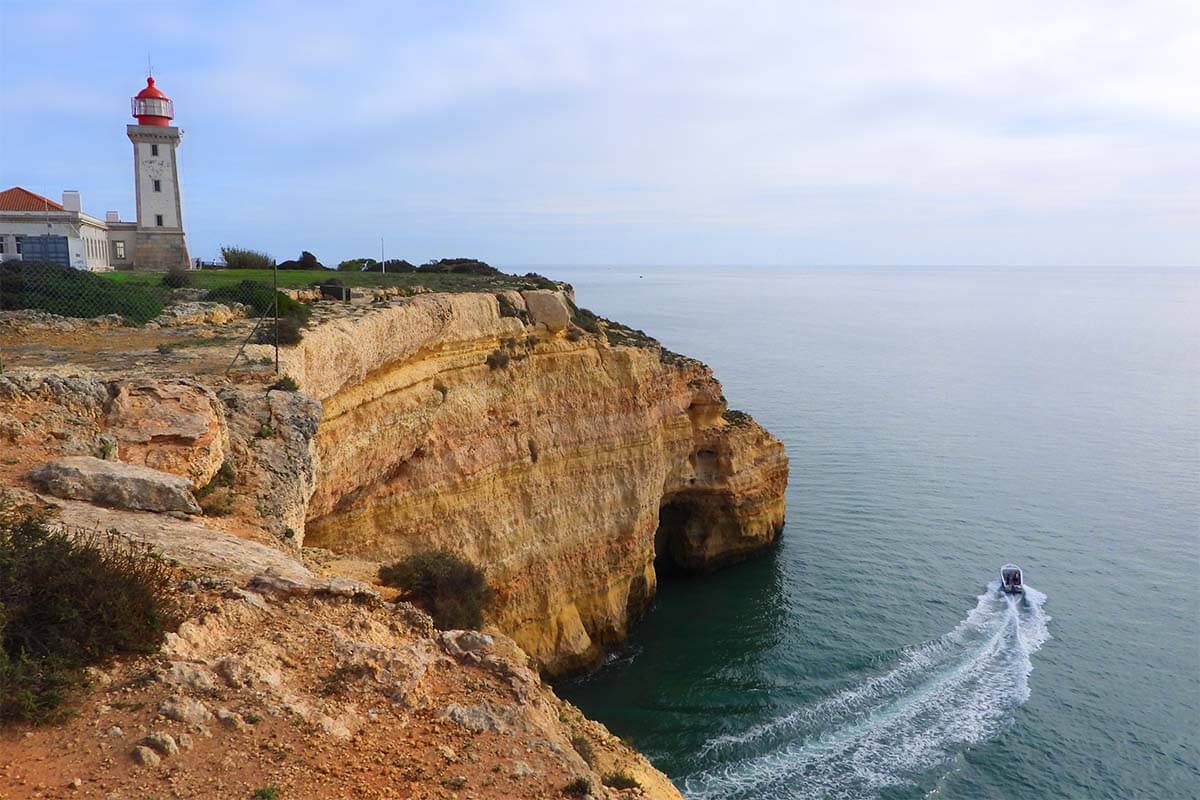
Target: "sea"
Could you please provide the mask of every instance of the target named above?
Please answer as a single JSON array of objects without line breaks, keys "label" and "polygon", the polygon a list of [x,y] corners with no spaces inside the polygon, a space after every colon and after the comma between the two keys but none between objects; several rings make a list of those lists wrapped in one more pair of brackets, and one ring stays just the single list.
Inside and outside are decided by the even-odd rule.
[{"label": "sea", "polygon": [[[574,284],[579,305],[652,334],[668,348],[701,359],[715,369],[731,407],[748,412],[785,443],[790,460],[786,526],[777,547],[755,559],[707,576],[668,578],[626,645],[594,672],[557,685],[558,692],[642,750],[690,799],[872,798],[1200,798],[1200,270],[1142,268],[841,267],[642,267],[542,267],[539,271]],[[1018,599],[997,592],[998,569],[1008,561],[1023,567],[1028,590]]]}]

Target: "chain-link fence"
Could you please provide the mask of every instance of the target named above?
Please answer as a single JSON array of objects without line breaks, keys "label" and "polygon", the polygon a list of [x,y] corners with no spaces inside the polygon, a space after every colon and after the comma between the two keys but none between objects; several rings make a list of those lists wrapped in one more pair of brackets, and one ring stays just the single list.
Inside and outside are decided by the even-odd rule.
[{"label": "chain-link fence", "polygon": [[[115,328],[142,334],[126,339],[165,357],[183,348],[210,347],[212,357],[230,356],[226,370],[251,364],[246,345],[267,345],[273,349],[272,365],[278,372],[278,347],[298,341],[312,309],[294,297],[295,292],[279,291],[276,270],[248,270],[244,276],[236,270],[198,271],[91,273],[47,262],[0,261],[0,364],[21,355],[28,361],[31,354],[22,349],[22,343],[40,343],[39,332],[72,334],[82,348],[89,333],[108,331],[108,341],[116,342]],[[253,366],[267,367],[262,348],[254,348]],[[62,336],[60,344],[70,343]]]}]

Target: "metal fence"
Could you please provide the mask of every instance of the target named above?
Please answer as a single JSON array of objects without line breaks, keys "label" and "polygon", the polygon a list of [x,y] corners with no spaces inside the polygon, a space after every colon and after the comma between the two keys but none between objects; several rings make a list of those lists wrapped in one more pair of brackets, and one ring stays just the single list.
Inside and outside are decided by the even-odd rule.
[{"label": "metal fence", "polygon": [[[65,332],[98,328],[133,328],[160,332],[163,340],[156,350],[165,355],[182,346],[214,343],[234,352],[225,371],[247,364],[246,347],[252,343],[273,347],[275,372],[279,370],[278,345],[294,342],[310,313],[310,308],[278,290],[277,272],[255,271],[253,278],[244,278],[235,270],[224,270],[217,279],[200,281],[195,271],[92,273],[48,262],[11,260],[0,263],[0,362],[18,348],[22,334],[45,330]],[[254,365],[263,366],[261,354]]]}]

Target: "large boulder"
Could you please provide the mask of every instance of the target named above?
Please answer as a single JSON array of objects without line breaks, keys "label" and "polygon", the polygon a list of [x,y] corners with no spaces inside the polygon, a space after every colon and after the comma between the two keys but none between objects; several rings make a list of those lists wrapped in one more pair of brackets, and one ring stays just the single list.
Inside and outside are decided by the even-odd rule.
[{"label": "large boulder", "polygon": [[521,292],[526,307],[533,323],[542,325],[552,332],[558,332],[566,329],[570,322],[570,312],[561,294],[557,292],[548,290],[534,290]]},{"label": "large boulder", "polygon": [[192,381],[135,379],[112,385],[112,397],[105,422],[108,431],[118,442],[116,457],[122,461],[190,478],[193,487],[201,487],[215,475],[225,459],[228,448],[228,436],[220,403],[210,389]]},{"label": "large boulder", "polygon": [[187,479],[142,466],[103,460],[89,456],[70,456],[53,460],[31,471],[28,476],[33,485],[40,490],[58,497],[81,500],[117,508],[158,512],[184,512],[190,514],[200,514],[201,510],[190,490],[192,486]]}]

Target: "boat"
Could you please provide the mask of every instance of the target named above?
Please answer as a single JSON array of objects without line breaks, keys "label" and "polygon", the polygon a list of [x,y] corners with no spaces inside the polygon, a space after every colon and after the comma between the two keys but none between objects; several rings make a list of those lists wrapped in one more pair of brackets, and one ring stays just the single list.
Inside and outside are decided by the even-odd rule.
[{"label": "boat", "polygon": [[1000,569],[1001,589],[1004,593],[1013,594],[1023,594],[1024,590],[1022,570],[1019,566],[1012,564],[1006,564]]}]

